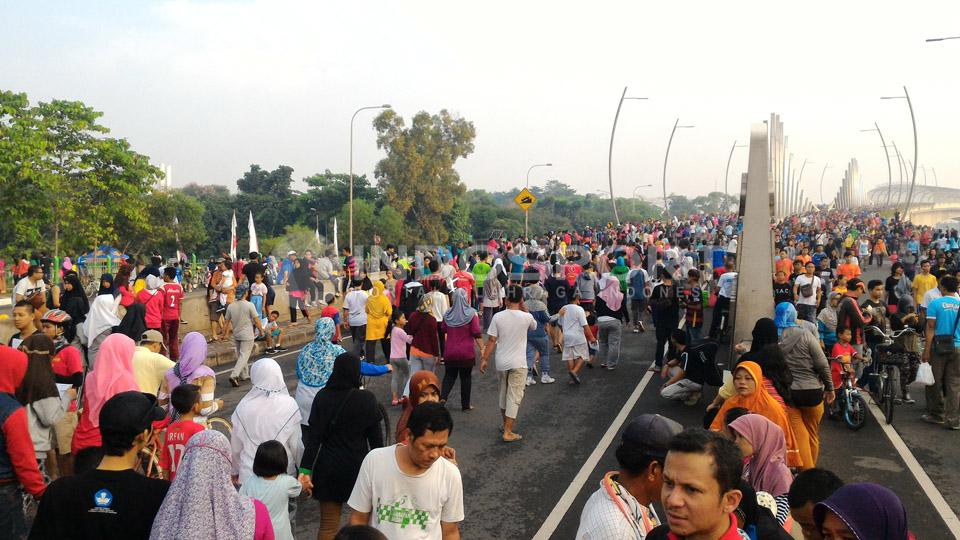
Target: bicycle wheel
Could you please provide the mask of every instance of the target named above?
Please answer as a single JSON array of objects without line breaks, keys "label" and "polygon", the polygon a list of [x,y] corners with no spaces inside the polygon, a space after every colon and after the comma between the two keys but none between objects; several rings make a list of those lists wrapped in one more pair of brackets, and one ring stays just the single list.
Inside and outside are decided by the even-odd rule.
[{"label": "bicycle wheel", "polygon": [[158,452],[157,448],[151,447],[147,447],[142,449],[139,456],[139,461],[138,472],[149,478],[162,479],[162,472],[159,465]]},{"label": "bicycle wheel", "polygon": [[232,424],[227,419],[218,417],[210,417],[207,421],[207,425],[208,429],[216,430],[224,435],[229,440],[232,435]]},{"label": "bicycle wheel", "polygon": [[390,444],[391,434],[391,429],[388,411],[383,404],[378,403],[379,410],[381,419],[381,426],[380,426],[383,431],[383,437],[384,445],[386,446]]},{"label": "bicycle wheel", "polygon": [[866,418],[867,408],[867,404],[863,397],[858,394],[849,396],[849,401],[844,411],[844,419],[846,423],[851,430],[859,430],[864,426]]},{"label": "bicycle wheel", "polygon": [[883,383],[882,402],[885,420],[887,424],[891,424],[894,416],[895,400],[895,388],[893,367],[887,367],[882,378]]}]

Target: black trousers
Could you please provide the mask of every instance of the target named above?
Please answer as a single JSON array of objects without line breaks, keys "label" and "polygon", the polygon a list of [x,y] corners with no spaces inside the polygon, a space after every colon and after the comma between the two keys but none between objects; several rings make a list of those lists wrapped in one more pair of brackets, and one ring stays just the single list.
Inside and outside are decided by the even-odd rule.
[{"label": "black trousers", "polygon": [[679,319],[672,319],[670,320],[656,320],[655,325],[656,345],[654,362],[657,367],[662,367],[666,347],[669,343],[672,331],[678,327]]},{"label": "black trousers", "polygon": [[365,341],[365,351],[366,361],[370,363],[375,363],[376,355],[376,346],[379,341],[384,358],[386,363],[389,363],[390,347],[390,338],[384,338],[379,340],[369,340]]},{"label": "black trousers", "polygon": [[352,340],[351,346],[348,351],[362,357],[364,354],[364,344],[366,341],[366,325],[356,326],[350,325],[350,332]]},{"label": "black trousers", "polygon": [[715,339],[718,337],[720,328],[720,322],[724,314],[726,313],[728,325],[730,321],[730,314],[728,313],[730,305],[730,299],[726,297],[718,295],[712,315],[709,337]]},{"label": "black trousers", "polygon": [[472,367],[455,367],[445,366],[445,370],[441,390],[441,400],[446,401],[449,396],[458,377],[461,379],[461,407],[465,410],[470,407],[470,403],[472,384]]}]

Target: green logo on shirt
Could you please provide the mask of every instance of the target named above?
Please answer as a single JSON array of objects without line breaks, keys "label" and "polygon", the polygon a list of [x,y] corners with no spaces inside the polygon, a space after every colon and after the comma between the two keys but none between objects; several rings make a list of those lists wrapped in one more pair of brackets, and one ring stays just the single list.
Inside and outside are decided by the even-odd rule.
[{"label": "green logo on shirt", "polygon": [[422,530],[425,530],[429,521],[429,514],[427,511],[418,509],[410,502],[409,497],[405,495],[391,504],[383,505],[378,497],[376,512],[379,521],[399,524],[402,529],[411,524],[420,526]]}]

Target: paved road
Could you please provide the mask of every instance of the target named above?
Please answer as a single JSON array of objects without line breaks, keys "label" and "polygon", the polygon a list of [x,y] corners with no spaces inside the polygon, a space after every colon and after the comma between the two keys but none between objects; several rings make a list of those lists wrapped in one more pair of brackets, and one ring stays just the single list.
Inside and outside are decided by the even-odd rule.
[{"label": "paved road", "polygon": [[[621,353],[621,367],[613,372],[586,370],[582,387],[568,387],[564,368],[553,367],[559,383],[527,388],[516,430],[525,436],[520,443],[505,444],[499,441],[495,375],[474,373],[474,411],[463,413],[458,406],[451,407],[455,428],[450,442],[457,450],[464,482],[466,519],[462,527],[464,538],[574,538],[584,500],[595,490],[604,472],[617,468],[613,455],[621,425],[611,426],[632,395],[638,399],[625,412],[626,419],[647,412],[657,412],[690,426],[700,424],[703,406],[713,396],[708,393],[697,408],[663,401],[657,394],[661,380],[656,373],[644,379],[652,356],[653,335],[626,333]],[[891,486],[903,499],[910,517],[910,526],[919,538],[948,538],[952,535],[928,494],[940,490],[955,513],[960,507],[960,478],[950,473],[960,454],[954,437],[960,436],[918,422],[920,404],[900,407],[895,426],[937,487],[919,483],[874,417],[861,431],[853,432],[826,418],[822,425],[823,448],[820,465],[838,473],[846,481],[872,481]],[[296,538],[314,538],[317,530],[317,508],[314,502],[301,499]],[[250,386],[232,389],[223,374],[218,377],[218,393],[225,401],[228,415]],[[296,384],[294,372],[296,350],[277,357],[292,390]],[[389,401],[388,378],[373,379],[369,387],[382,401]],[[597,446],[610,428],[614,442],[609,448]],[[554,512],[556,519],[544,524],[559,502],[570,500]],[[596,450],[600,462],[585,464]],[[456,388],[450,402],[459,405]],[[391,409],[392,421],[396,421],[397,409]],[[574,483],[578,476],[586,481]]]}]

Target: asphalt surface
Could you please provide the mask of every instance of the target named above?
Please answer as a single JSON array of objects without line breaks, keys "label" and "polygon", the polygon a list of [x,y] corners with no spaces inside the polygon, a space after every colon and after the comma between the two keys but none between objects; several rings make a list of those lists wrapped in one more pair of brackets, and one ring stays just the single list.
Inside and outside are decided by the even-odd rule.
[{"label": "asphalt surface", "polygon": [[[527,388],[516,427],[525,439],[515,443],[500,442],[496,375],[490,370],[484,376],[474,370],[472,412],[460,411],[458,385],[449,399],[455,427],[449,443],[456,449],[464,485],[466,518],[461,527],[463,538],[574,538],[583,505],[606,471],[617,469],[614,454],[622,426],[616,426],[613,441],[602,453],[597,465],[584,469],[585,483],[573,483],[581,469],[641,382],[653,357],[654,337],[648,326],[648,333],[625,333],[617,371],[585,370],[581,387],[567,386],[566,371],[555,354],[551,372],[558,381],[551,385],[538,384]],[[932,501],[938,489],[954,512],[960,511],[960,477],[951,473],[960,456],[960,434],[920,422],[922,390],[913,388],[919,403],[898,407],[894,427],[906,443],[905,453],[911,451],[934,485],[921,485],[873,416],[861,431],[850,431],[843,424],[824,418],[821,429],[822,445],[820,466],[834,471],[846,482],[876,481],[893,489],[902,499],[908,512],[910,529],[921,539],[954,537]],[[698,406],[689,407],[661,399],[657,393],[662,382],[658,374],[652,374],[626,418],[645,413],[660,413],[688,426],[700,426],[704,408],[716,391],[708,388]],[[317,504],[301,497],[295,533],[298,539],[315,538],[319,516]],[[227,417],[250,386],[231,388],[224,374],[218,375],[218,397],[225,399]],[[389,407],[389,377],[368,380],[368,386],[388,408],[394,426],[400,409]],[[275,357],[283,369],[292,393],[296,383],[294,371],[296,350]],[[540,529],[572,483],[570,506],[557,509],[557,522]]]}]

